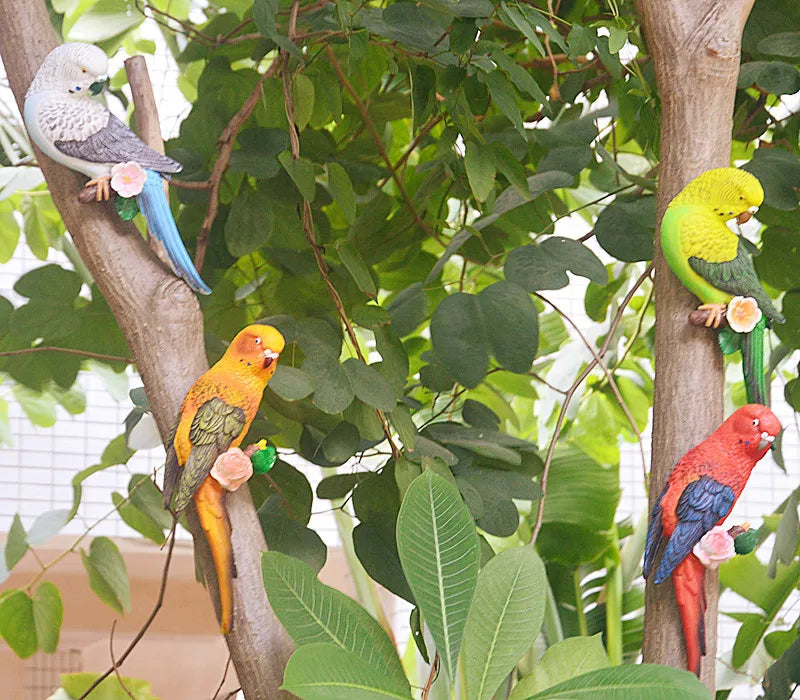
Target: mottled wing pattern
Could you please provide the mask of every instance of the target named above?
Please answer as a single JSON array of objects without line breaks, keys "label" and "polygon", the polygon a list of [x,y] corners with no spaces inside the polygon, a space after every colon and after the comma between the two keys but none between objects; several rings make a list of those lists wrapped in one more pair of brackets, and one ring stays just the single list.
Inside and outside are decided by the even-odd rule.
[{"label": "mottled wing pattern", "polygon": [[655,583],[660,583],[668,577],[679,563],[689,555],[705,533],[712,529],[717,523],[729,513],[736,499],[732,489],[706,474],[687,485],[681,495],[676,508],[678,523],[668,542],[656,572]]},{"label": "mottled wing pattern", "polygon": [[662,504],[663,499],[666,494],[669,487],[669,483],[667,483],[652,510],[647,536],[644,555],[643,572],[644,579],[648,577],[656,560],[659,549],[661,549],[663,537]]},{"label": "mottled wing pattern", "polygon": [[698,274],[716,287],[734,296],[748,296],[754,298],[762,312],[771,320],[777,323],[783,323],[786,319],[775,307],[760,282],[751,257],[740,239],[736,257],[728,262],[709,262],[697,257],[690,257],[688,262],[692,269]]},{"label": "mottled wing pattern", "polygon": [[230,405],[218,397],[213,397],[200,406],[191,424],[189,438],[192,448],[186,463],[180,473],[172,500],[172,510],[177,513],[184,509],[200,485],[209,473],[217,457],[228,449],[233,441],[240,436],[247,422],[244,409]]},{"label": "mottled wing pattern", "polygon": [[165,508],[169,508],[175,486],[177,482],[180,471],[180,466],[174,444],[175,437],[180,420],[180,414],[177,420],[168,440],[167,444],[164,477],[164,487],[163,492]]},{"label": "mottled wing pattern", "polygon": [[108,124],[84,140],[76,141],[55,141],[54,146],[66,155],[92,162],[103,163],[121,163],[132,161],[139,163],[142,167],[164,173],[176,173],[181,171],[183,166],[175,160],[152,149],[139,139],[126,125],[113,115],[109,114]]}]

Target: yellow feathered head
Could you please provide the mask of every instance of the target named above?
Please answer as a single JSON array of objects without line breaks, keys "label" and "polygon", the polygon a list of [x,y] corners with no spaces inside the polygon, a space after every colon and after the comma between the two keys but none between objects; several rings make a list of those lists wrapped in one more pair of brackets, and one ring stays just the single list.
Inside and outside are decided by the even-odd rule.
[{"label": "yellow feathered head", "polygon": [[697,205],[711,208],[723,222],[735,218],[740,223],[744,223],[752,216],[752,212],[762,204],[764,197],[763,189],[758,179],[749,172],[736,168],[729,167],[708,170],[688,183],[684,188],[673,200],[673,204]]}]

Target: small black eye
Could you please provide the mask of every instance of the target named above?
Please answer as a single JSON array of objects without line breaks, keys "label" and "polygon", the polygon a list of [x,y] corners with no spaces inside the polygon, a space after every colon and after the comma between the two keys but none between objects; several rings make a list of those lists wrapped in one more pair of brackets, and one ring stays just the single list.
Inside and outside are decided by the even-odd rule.
[{"label": "small black eye", "polygon": [[752,424],[754,427],[758,427],[759,425],[759,419],[753,419]]},{"label": "small black eye", "polygon": [[256,345],[260,345],[262,341],[260,337],[256,337],[258,338],[255,338],[255,343]]}]

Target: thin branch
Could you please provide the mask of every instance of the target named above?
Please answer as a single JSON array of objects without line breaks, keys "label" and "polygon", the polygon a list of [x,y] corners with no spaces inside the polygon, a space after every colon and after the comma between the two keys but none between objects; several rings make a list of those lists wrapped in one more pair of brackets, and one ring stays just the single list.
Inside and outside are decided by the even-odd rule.
[{"label": "thin branch", "polygon": [[[394,165],[393,168],[396,171],[403,167],[410,156],[420,143],[425,136],[439,123],[444,119],[444,114],[438,114],[427,122],[420,130],[406,149],[403,154]],[[378,188],[382,188],[391,176],[388,176],[377,183]]]},{"label": "thin branch", "polygon": [[638,428],[637,424],[618,387],[613,375],[602,361],[595,350],[574,321],[551,301],[540,294],[535,295],[549,305],[571,326],[585,346],[592,355],[596,363],[602,370],[608,382],[634,433],[637,437],[643,471],[646,475],[647,468],[647,464],[641,432]]},{"label": "thin branch", "polygon": [[191,188],[198,189],[207,187],[209,191],[209,199],[207,212],[200,227],[194,262],[196,270],[201,273],[210,236],[210,232],[217,214],[219,205],[218,196],[222,178],[228,167],[236,136],[243,125],[251,115],[263,94],[263,83],[269,78],[274,76],[279,66],[279,61],[275,60],[259,79],[256,85],[237,113],[230,120],[217,141],[218,155],[208,180],[203,183],[194,183]]},{"label": "thin branch", "polygon": [[410,198],[401,179],[387,154],[380,136],[365,105],[360,99],[352,85],[346,76],[332,48],[327,45],[326,53],[335,71],[340,82],[353,100],[361,115],[364,122],[381,157],[387,167],[390,171],[391,177],[417,225],[425,231],[427,235],[434,238],[439,242],[445,245],[440,239],[440,235],[431,228],[420,216]]},{"label": "thin branch", "polygon": [[[317,243],[314,229],[314,225],[311,207],[308,201],[303,200],[303,228],[318,268],[339,316],[344,324],[348,336],[359,359],[366,364],[366,360],[347,314],[340,296],[330,278],[329,269],[323,255],[322,249]],[[281,54],[285,109],[288,122],[292,157],[296,161],[300,156],[299,137],[295,126],[294,113],[294,108],[288,64],[288,52],[282,50]],[[391,429],[385,415],[382,411],[374,409],[378,418],[395,460],[399,457],[400,452],[393,439]],[[289,38],[292,39],[295,25],[299,0],[294,1],[289,23]],[[340,65],[337,70],[341,70]]]},{"label": "thin branch", "polygon": [[540,483],[542,495],[538,505],[536,519],[531,538],[530,545],[534,545],[542,526],[547,489],[547,482],[555,448],[566,414],[569,405],[575,392],[605,354],[609,348],[613,335],[622,319],[625,310],[636,292],[643,282],[651,275],[654,266],[651,262],[631,288],[621,304],[610,326],[604,342],[597,356],[598,360],[593,358],[566,392],[548,448]]},{"label": "thin branch", "polygon": [[421,700],[428,700],[431,689],[432,686],[438,676],[440,661],[439,653],[437,651],[430,667],[430,672],[422,692]]},{"label": "thin branch", "polygon": [[137,700],[125,684],[119,672],[119,664],[115,658],[113,642],[115,628],[117,620],[113,620],[111,630],[109,637],[109,650],[112,663],[112,667],[119,683],[122,688],[132,700]]},{"label": "thin branch", "polygon": [[36,346],[34,347],[0,352],[0,357],[5,357],[23,355],[41,352],[57,352],[85,357],[91,359],[95,359],[105,361],[117,361],[129,364],[133,364],[133,359],[125,357],[61,347],[53,346]]},{"label": "thin branch", "polygon": [[226,680],[229,669],[231,662],[231,657],[230,653],[229,653],[224,670],[224,672],[221,680],[212,699],[213,700],[217,700],[218,697]]},{"label": "thin branch", "polygon": [[162,606],[166,589],[169,569],[175,542],[177,521],[174,521],[170,536],[170,543],[167,551],[167,555],[162,574],[160,589],[157,600],[149,616],[119,659],[108,670],[98,677],[77,700],[83,700],[106,678],[120,667],[142,638],[153,621]]}]

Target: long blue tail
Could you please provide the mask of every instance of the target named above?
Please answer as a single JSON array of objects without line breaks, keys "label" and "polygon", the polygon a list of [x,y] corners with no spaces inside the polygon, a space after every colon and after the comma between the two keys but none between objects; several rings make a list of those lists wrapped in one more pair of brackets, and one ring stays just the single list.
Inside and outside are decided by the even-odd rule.
[{"label": "long blue tail", "polygon": [[146,219],[149,230],[163,245],[175,274],[185,280],[188,285],[196,292],[202,294],[210,294],[212,290],[202,279],[195,268],[179,234],[166,197],[163,188],[161,175],[155,171],[147,169],[147,178],[142,191],[137,197],[137,202]]}]

